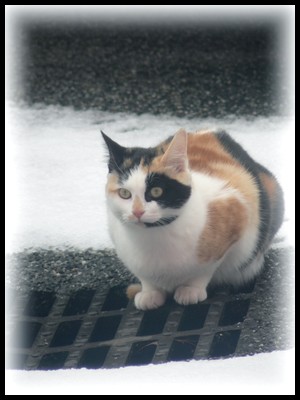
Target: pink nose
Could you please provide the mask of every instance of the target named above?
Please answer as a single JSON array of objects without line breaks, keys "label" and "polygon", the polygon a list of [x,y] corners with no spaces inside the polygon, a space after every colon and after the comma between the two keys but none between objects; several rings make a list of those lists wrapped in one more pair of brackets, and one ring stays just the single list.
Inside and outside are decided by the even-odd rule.
[{"label": "pink nose", "polygon": [[133,215],[137,217],[139,220],[145,212],[146,211],[140,210],[133,210]]}]

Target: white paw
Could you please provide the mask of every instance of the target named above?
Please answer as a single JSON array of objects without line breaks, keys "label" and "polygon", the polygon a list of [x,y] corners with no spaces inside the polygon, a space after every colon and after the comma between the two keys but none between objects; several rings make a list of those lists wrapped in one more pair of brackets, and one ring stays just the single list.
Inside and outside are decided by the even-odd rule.
[{"label": "white paw", "polygon": [[149,291],[142,291],[136,294],[134,300],[135,305],[137,309],[144,310],[148,310],[155,309],[161,306],[165,303],[166,298],[166,294],[160,291],[156,290],[151,290]]},{"label": "white paw", "polygon": [[199,302],[204,301],[207,297],[207,293],[205,288],[194,287],[190,286],[179,286],[176,290],[174,296],[175,301],[179,304],[183,305],[196,304]]}]

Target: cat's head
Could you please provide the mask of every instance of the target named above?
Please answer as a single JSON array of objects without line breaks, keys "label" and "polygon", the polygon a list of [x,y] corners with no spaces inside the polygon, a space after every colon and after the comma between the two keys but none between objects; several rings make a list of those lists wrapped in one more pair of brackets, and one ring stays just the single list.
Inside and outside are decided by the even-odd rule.
[{"label": "cat's head", "polygon": [[103,137],[109,150],[109,156],[108,167],[109,171],[106,190],[108,205],[116,217],[124,223],[148,228],[166,225],[175,221],[182,211],[182,208],[188,200],[191,194],[191,178],[188,166],[187,151],[187,133],[181,129],[175,136],[168,139],[156,147],[146,148],[133,147],[129,148],[121,146],[102,132]]}]

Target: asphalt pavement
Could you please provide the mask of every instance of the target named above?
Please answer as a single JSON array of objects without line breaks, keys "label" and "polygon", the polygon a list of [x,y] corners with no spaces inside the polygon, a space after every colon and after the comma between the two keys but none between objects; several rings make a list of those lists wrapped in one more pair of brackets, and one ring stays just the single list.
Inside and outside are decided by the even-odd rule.
[{"label": "asphalt pavement", "polygon": [[22,50],[16,57],[17,62],[25,65],[21,70],[23,85],[22,98],[29,103],[59,104],[80,109],[94,108],[111,111],[156,114],[165,113],[181,116],[219,117],[231,115],[256,116],[280,113],[284,108],[286,100],[286,89],[283,78],[285,61],[281,56],[280,23],[276,21],[250,21],[222,24],[203,23],[152,25],[135,24],[125,25],[85,22],[74,24],[31,21],[20,27]]}]

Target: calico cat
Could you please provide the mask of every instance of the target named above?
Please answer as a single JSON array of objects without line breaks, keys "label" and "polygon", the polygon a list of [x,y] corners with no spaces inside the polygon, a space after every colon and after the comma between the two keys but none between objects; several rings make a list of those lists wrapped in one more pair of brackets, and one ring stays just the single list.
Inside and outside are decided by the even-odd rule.
[{"label": "calico cat", "polygon": [[283,193],[275,178],[266,168],[254,161],[246,151],[224,131],[187,133],[183,129],[153,148],[123,147],[101,132],[109,150],[108,175],[106,190],[110,234],[119,257],[125,265],[140,281],[142,285],[130,285],[127,296],[134,297],[135,306],[142,310],[154,309],[164,304],[168,294],[172,293],[176,302],[183,305],[199,303],[207,298],[208,283],[240,285],[253,279],[261,271],[266,251],[283,220]]}]

